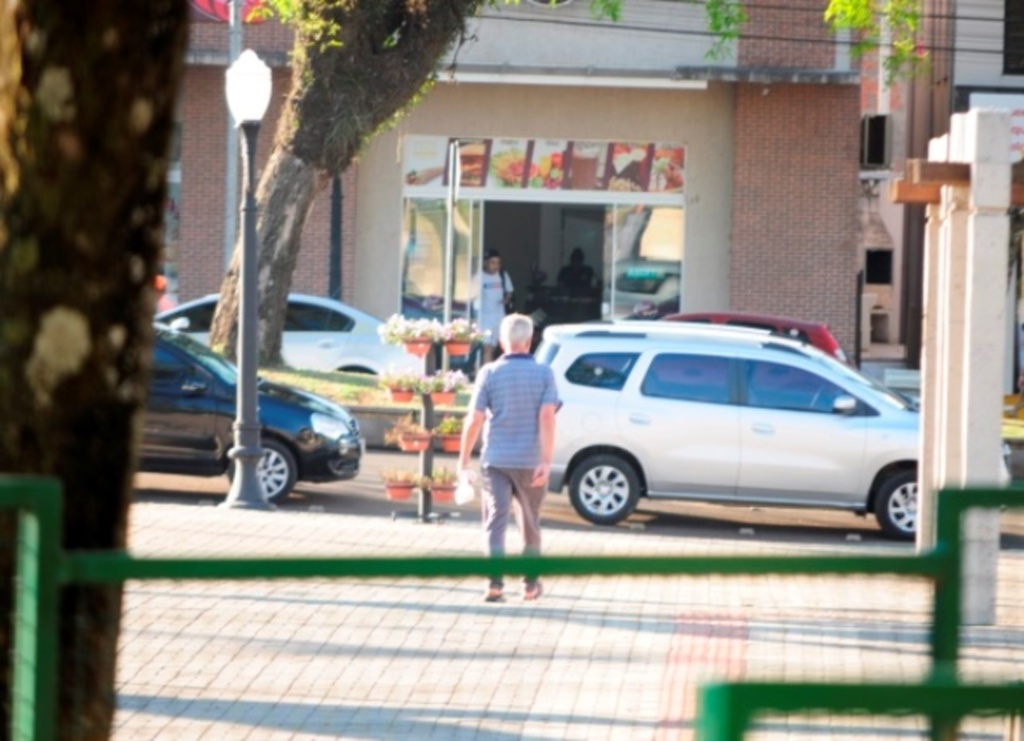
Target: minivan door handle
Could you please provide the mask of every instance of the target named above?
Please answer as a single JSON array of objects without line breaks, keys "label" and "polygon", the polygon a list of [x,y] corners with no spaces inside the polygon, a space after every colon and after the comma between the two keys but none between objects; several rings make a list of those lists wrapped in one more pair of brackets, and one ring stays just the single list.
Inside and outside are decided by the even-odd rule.
[{"label": "minivan door handle", "polygon": [[629,421],[635,424],[642,425],[648,425],[652,422],[648,415],[636,413],[631,413],[629,416]]},{"label": "minivan door handle", "polygon": [[768,434],[766,435],[774,434],[774,429],[772,425],[765,423],[754,423],[752,426],[752,432],[760,434]]}]

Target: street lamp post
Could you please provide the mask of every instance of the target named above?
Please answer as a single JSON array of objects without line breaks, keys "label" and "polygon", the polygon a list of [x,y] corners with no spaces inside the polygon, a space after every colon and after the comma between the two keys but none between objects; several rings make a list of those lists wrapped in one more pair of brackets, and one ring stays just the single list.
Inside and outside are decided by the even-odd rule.
[{"label": "street lamp post", "polygon": [[274,509],[267,501],[258,474],[258,466],[262,454],[258,413],[257,368],[257,310],[258,300],[257,267],[256,205],[254,193],[255,149],[260,123],[268,107],[271,91],[271,73],[269,68],[251,49],[243,52],[226,72],[225,87],[228,106],[236,126],[242,130],[244,196],[241,209],[243,229],[243,248],[241,256],[238,320],[238,357],[239,361],[233,447],[229,454],[235,461],[235,474],[224,506],[255,509]]}]

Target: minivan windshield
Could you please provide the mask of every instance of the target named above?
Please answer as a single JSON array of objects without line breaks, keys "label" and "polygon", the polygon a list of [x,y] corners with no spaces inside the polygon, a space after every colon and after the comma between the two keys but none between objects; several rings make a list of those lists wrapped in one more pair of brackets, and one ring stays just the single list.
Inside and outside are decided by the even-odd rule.
[{"label": "minivan windshield", "polygon": [[860,387],[869,389],[879,396],[885,402],[896,408],[916,411],[919,407],[913,401],[860,372],[860,371],[837,360],[822,352],[815,350],[813,355],[807,355],[826,366],[852,384]]}]

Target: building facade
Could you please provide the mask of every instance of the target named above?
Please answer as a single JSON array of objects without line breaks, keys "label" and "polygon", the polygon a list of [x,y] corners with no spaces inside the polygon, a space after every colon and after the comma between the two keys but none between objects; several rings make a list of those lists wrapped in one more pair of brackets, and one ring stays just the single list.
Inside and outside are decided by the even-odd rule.
[{"label": "building facade", "polygon": [[[442,64],[436,85],[395,128],[377,135],[342,179],[341,280],[343,300],[379,316],[438,313],[445,291],[445,245],[453,244],[453,308],[458,312],[472,305],[474,278],[484,251],[499,251],[514,286],[517,308],[550,322],[730,308],[795,316],[827,322],[844,345],[854,345],[861,252],[859,159],[860,77],[845,40],[832,35],[822,20],[824,0],[755,1],[746,3],[750,19],[739,44],[711,62],[703,6],[660,0],[628,0],[618,22],[594,20],[585,1],[558,5],[524,3],[490,8],[474,21],[461,48]],[[227,60],[227,29],[222,23],[195,23],[182,101],[177,241],[169,252],[181,300],[217,290],[224,270],[226,122],[222,77]],[[293,290],[326,294],[330,248],[330,189],[325,187],[306,228]],[[277,106],[287,90],[289,32],[269,22],[245,27],[245,42],[273,65]],[[576,249],[593,270],[594,282],[586,287],[561,285],[557,277]],[[269,153],[276,110],[272,105],[261,135],[260,162]],[[455,216],[448,220],[449,174],[459,172]]]}]

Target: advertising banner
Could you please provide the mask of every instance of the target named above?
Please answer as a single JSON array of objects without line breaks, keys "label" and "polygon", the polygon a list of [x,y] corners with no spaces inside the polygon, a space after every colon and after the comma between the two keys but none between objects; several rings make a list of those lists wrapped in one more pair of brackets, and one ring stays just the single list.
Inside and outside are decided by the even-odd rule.
[{"label": "advertising banner", "polygon": [[[485,199],[489,196],[500,198],[512,191],[571,191],[583,193],[683,194],[685,184],[685,150],[681,145],[659,142],[604,142],[570,140],[498,138],[494,139],[460,139],[459,156],[460,188],[469,197]],[[439,185],[447,187],[447,161],[450,139],[441,137],[409,136],[405,140],[403,167],[404,191],[407,197],[434,195]]]},{"label": "advertising banner", "polygon": [[[230,11],[229,0],[189,0],[192,20],[198,22],[216,22],[225,23],[230,21]],[[262,0],[244,0],[241,11],[241,17],[244,23],[261,23],[264,19],[256,12],[262,4]]]}]

